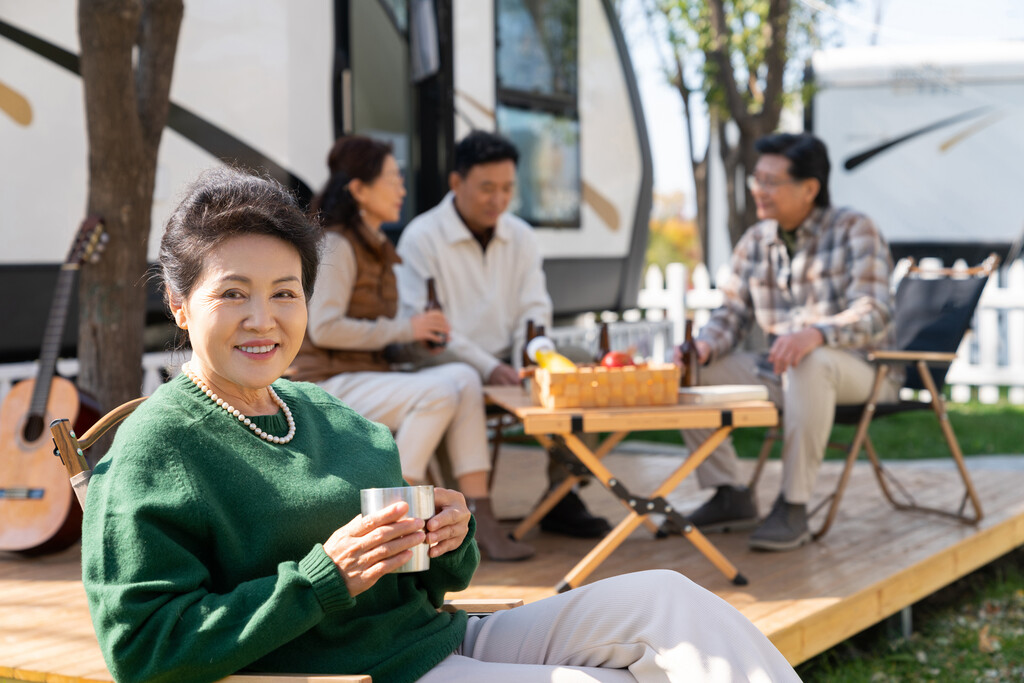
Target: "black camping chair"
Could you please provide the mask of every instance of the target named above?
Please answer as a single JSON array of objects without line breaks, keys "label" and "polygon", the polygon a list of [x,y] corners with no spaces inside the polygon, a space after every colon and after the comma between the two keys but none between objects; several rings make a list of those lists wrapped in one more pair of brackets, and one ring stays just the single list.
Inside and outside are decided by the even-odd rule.
[{"label": "black camping chair", "polygon": [[[978,497],[965,465],[962,452],[947,415],[943,394],[946,373],[969,326],[988,278],[998,268],[999,260],[994,253],[979,266],[967,269],[922,269],[912,262],[909,270],[899,284],[895,299],[896,350],[877,350],[867,357],[876,367],[875,382],[868,400],[864,405],[836,406],[835,424],[857,425],[853,441],[849,444],[829,443],[829,447],[845,451],[847,455],[836,489],[811,509],[811,517],[830,503],[824,523],[812,534],[815,540],[821,538],[831,527],[854,464],[863,448],[872,466],[882,492],[892,505],[899,510],[914,510],[946,515],[966,524],[977,524],[983,515]],[[912,496],[881,463],[868,432],[871,420],[904,412],[930,409],[935,413],[944,437],[964,484],[964,492],[956,510],[946,510],[917,504]],[[903,400],[893,403],[878,403],[878,397],[893,366],[901,365],[907,370],[903,388],[929,391],[930,401]],[[775,441],[782,439],[778,429],[768,432],[749,486],[754,487]],[[969,503],[973,512],[966,511]]]}]

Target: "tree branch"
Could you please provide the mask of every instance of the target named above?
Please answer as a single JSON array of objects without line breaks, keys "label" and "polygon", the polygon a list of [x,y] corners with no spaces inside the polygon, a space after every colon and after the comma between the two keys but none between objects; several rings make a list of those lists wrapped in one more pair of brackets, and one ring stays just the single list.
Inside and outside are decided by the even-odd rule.
[{"label": "tree branch", "polygon": [[725,91],[726,100],[731,116],[743,132],[752,128],[753,120],[739,91],[730,57],[729,47],[731,40],[731,30],[726,19],[724,4],[724,0],[707,0],[707,5],[710,12],[710,25],[711,35],[710,47],[706,52],[707,58],[714,63],[718,71],[718,77]]}]

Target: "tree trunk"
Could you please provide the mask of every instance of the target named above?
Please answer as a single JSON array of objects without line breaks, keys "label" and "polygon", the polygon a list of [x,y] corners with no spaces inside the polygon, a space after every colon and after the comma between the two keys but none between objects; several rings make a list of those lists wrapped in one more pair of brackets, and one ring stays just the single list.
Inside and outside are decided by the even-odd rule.
[{"label": "tree trunk", "polygon": [[80,364],[79,386],[98,400],[102,410],[108,410],[140,394],[146,290],[147,246],[159,139],[166,121],[174,55],[183,9],[182,0],[80,0],[78,10],[81,74],[84,92],[88,149],[89,186],[87,212],[103,215],[110,240],[100,262],[82,271],[79,296],[80,314],[78,353]]},{"label": "tree trunk", "polygon": [[706,149],[700,162],[693,161],[692,168],[695,190],[696,216],[696,225],[702,251],[703,261],[707,259],[709,232],[709,217],[708,213],[709,199],[708,168],[708,153]]}]

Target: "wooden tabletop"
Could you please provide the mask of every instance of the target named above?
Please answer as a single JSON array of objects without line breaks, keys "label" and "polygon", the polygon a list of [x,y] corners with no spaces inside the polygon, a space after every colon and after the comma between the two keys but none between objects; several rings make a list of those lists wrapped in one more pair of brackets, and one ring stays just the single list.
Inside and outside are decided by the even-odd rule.
[{"label": "wooden tabletop", "polygon": [[532,403],[530,396],[521,387],[511,386],[485,387],[485,395],[488,401],[505,409],[521,420],[526,434],[564,434],[574,432],[607,432],[675,429],[714,428],[725,426],[744,427],[773,426],[778,425],[778,411],[770,401],[730,401],[714,404],[680,404],[664,406],[651,406],[549,409]]}]

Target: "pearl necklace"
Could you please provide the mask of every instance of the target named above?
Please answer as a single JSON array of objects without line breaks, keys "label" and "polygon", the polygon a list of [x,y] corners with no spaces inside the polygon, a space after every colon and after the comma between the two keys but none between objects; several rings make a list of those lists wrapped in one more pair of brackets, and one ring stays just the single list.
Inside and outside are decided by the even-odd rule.
[{"label": "pearl necklace", "polygon": [[287,444],[292,440],[296,432],[296,426],[291,411],[284,401],[276,393],[272,386],[267,387],[273,401],[282,409],[289,428],[287,434],[281,437],[271,435],[261,429],[250,419],[214,393],[186,364],[182,366],[182,370],[195,385],[215,403],[230,415],[235,417],[252,431],[261,439],[277,444]]}]

